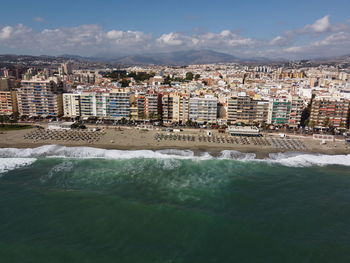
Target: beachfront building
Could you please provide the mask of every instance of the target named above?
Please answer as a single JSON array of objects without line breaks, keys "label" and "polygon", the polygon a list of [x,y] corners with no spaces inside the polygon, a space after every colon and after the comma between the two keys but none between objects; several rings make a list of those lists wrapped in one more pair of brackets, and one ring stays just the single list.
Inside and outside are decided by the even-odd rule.
[{"label": "beachfront building", "polygon": [[64,110],[65,116],[70,117],[74,117],[78,116],[85,117],[98,117],[116,119],[120,119],[124,118],[128,119],[130,117],[131,99],[131,93],[123,90],[117,90],[95,92],[83,92],[79,94],[72,94],[68,93],[63,95],[64,106]]},{"label": "beachfront building", "polygon": [[157,93],[154,93],[150,94],[146,94],[145,99],[145,114],[147,118],[151,120],[155,120],[160,119],[162,114],[161,107],[162,100],[161,99],[161,94]]},{"label": "beachfront building", "polygon": [[143,94],[139,94],[135,96],[136,103],[135,104],[135,105],[137,109],[137,114],[133,114],[135,115],[134,118],[136,120],[145,120],[146,116],[145,111],[145,100],[146,102],[145,95]]},{"label": "beachfront building", "polygon": [[163,94],[162,99],[162,119],[164,123],[181,123],[183,124],[187,122],[189,117],[189,94],[174,93],[170,93],[168,94]]},{"label": "beachfront building", "polygon": [[[115,89],[110,92],[104,99],[101,103],[103,106],[104,100],[106,103],[106,114],[108,117],[112,117],[114,119],[130,119],[130,113],[131,101],[133,96],[130,92],[122,90],[119,90]],[[104,107],[101,107],[101,111],[104,111]]]},{"label": "beachfront building", "polygon": [[214,123],[217,121],[218,109],[218,100],[217,98],[213,96],[208,95],[204,97],[193,97],[189,99],[189,120],[199,123],[210,123],[208,122]]},{"label": "beachfront building", "polygon": [[64,116],[69,117],[74,117],[81,116],[80,101],[80,94],[70,93],[67,93],[63,94],[63,100]]},{"label": "beachfront building", "polygon": [[350,100],[348,99],[331,97],[329,96],[321,96],[314,99],[312,104],[309,125],[313,126],[316,128],[325,128],[333,126],[334,127],[340,127],[349,128],[349,116]]},{"label": "beachfront building", "polygon": [[149,94],[140,94],[136,96],[136,102],[138,115],[138,120],[157,120],[161,118],[162,116],[161,106],[162,106],[161,94],[157,93],[151,93]]},{"label": "beachfront building", "polygon": [[277,125],[284,125],[288,124],[291,110],[291,101],[287,98],[283,97],[285,98],[271,98],[269,102],[269,106],[268,113],[267,123]]},{"label": "beachfront building", "polygon": [[17,98],[16,93],[15,91],[1,91],[0,89],[0,115],[11,115],[18,112]]},{"label": "beachfront building", "polygon": [[175,94],[163,94],[162,99],[162,120],[164,124],[173,123],[171,122],[176,122],[176,117],[174,113],[174,109],[176,112],[176,99],[174,95]]},{"label": "beachfront building", "polygon": [[264,100],[255,100],[248,96],[237,96],[228,98],[227,103],[227,120],[231,123],[241,123],[250,124],[267,122],[268,108],[269,102]]},{"label": "beachfront building", "polygon": [[291,96],[290,99],[291,103],[291,107],[289,115],[288,126],[291,127],[297,127],[300,125],[302,113],[305,107],[304,102],[302,98],[297,96]]},{"label": "beachfront building", "polygon": [[21,87],[17,89],[18,110],[21,115],[46,117],[49,116],[59,116],[63,114],[63,106],[62,99],[63,87],[63,83],[59,79],[55,78],[51,78],[47,79],[42,77],[36,76],[29,80],[21,80]]}]

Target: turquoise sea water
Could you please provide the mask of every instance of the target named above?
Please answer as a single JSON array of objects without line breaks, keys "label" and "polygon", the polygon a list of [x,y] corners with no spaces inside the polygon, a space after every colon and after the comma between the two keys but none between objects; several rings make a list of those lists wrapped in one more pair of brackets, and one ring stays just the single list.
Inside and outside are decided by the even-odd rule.
[{"label": "turquoise sea water", "polygon": [[26,150],[10,149],[0,149],[0,242],[0,262],[167,262],[350,262],[350,156],[277,155],[263,161],[255,160],[253,155],[225,151],[220,157],[212,157],[206,153],[195,155],[188,151],[153,152],[149,151],[108,151],[83,148],[68,148],[52,146]]}]

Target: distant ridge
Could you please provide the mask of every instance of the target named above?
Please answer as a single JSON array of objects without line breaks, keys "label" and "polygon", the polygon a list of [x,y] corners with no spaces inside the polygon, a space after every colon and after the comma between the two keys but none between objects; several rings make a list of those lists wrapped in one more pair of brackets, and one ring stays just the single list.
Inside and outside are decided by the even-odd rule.
[{"label": "distant ridge", "polygon": [[125,56],[111,60],[111,62],[119,64],[132,65],[144,65],[148,64],[165,65],[178,65],[201,64],[224,63],[236,62],[240,62],[242,60],[235,56],[228,54],[223,53],[210,50],[190,50],[186,51],[165,52],[152,54],[134,55]]},{"label": "distant ridge", "polygon": [[350,64],[350,54],[345,55],[304,59],[294,60],[290,60],[282,58],[271,58],[261,57],[241,58],[233,55],[211,50],[187,50],[185,51],[164,52],[139,54],[120,56],[103,54],[87,57],[71,54],[63,54],[58,56],[46,55],[27,55],[5,54],[0,54],[0,66],[4,66],[17,63],[21,64],[25,63],[27,64],[36,63],[37,60],[43,63],[61,63],[68,60],[92,64],[97,63],[105,64],[111,66],[158,65],[181,66],[185,66],[193,64],[204,64],[227,63],[239,63],[253,65],[259,65],[263,64],[278,65],[294,61],[299,61],[314,65],[338,63]]}]

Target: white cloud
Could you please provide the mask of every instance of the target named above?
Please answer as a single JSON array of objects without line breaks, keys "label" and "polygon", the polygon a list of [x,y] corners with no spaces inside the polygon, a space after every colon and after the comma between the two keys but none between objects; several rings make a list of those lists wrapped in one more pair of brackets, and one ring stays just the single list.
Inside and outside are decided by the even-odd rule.
[{"label": "white cloud", "polygon": [[275,46],[285,46],[291,43],[291,39],[286,37],[280,36],[276,36],[276,37],[272,39],[269,43],[270,45]]},{"label": "white cloud", "polygon": [[10,39],[8,38],[10,38],[13,31],[13,27],[9,26],[7,26],[3,27],[0,31],[0,40]]},{"label": "white cloud", "polygon": [[161,46],[166,47],[172,46],[194,48],[206,48],[221,49],[246,46],[246,47],[254,45],[256,43],[253,39],[249,38],[245,38],[241,36],[236,34],[229,30],[224,30],[219,33],[215,33],[209,32],[207,33],[194,35],[190,36],[182,33],[176,32],[172,32],[168,34],[164,34],[157,39],[157,43]]},{"label": "white cloud", "polygon": [[344,44],[344,42],[349,43],[350,41],[350,33],[348,32],[339,32],[330,35],[323,39],[315,42],[314,41],[313,46],[324,46],[335,45]]},{"label": "white cloud", "polygon": [[70,27],[50,29],[45,29],[41,31],[34,31],[31,29],[22,25],[18,25],[14,27],[10,26],[0,27],[0,47],[5,47],[13,49],[30,50],[34,50],[50,54],[53,53],[57,54],[74,52],[78,54],[94,55],[90,53],[107,52],[112,52],[122,48],[126,52],[127,52],[136,47],[142,49],[149,46],[149,42],[152,36],[139,31],[121,31],[113,30],[106,32],[100,27],[96,25],[83,25],[75,27]]},{"label": "white cloud", "polygon": [[325,16],[317,20],[312,24],[305,27],[305,30],[310,30],[317,33],[321,33],[329,31],[331,28],[330,20],[330,16],[328,15]]},{"label": "white cloud", "polygon": [[97,54],[126,54],[146,52],[171,51],[191,49],[210,49],[230,53],[238,56],[253,57],[259,56],[284,57],[290,57],[329,56],[349,53],[350,39],[350,26],[345,23],[332,25],[329,16],[324,16],[313,23],[304,27],[280,34],[272,39],[259,39],[247,37],[230,30],[223,30],[219,32],[209,32],[188,34],[180,32],[165,33],[157,38],[147,33],[139,31],[125,31],[116,29],[106,30],[97,25],[83,25],[72,27],[53,28],[37,31],[21,24],[13,26],[9,25],[0,26],[0,52],[9,51],[17,53],[38,54],[50,54],[55,55],[68,53],[73,54],[93,56]]},{"label": "white cloud", "polygon": [[172,32],[170,33],[161,35],[156,41],[161,45],[159,46],[178,46],[189,47],[195,45],[198,41],[197,39],[189,36],[187,36],[184,34],[176,32]]}]

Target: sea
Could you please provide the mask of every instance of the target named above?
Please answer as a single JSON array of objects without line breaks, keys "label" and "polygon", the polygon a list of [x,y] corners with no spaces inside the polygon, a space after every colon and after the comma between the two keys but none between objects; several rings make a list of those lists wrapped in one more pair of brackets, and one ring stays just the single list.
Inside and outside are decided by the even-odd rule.
[{"label": "sea", "polygon": [[0,149],[0,263],[81,262],[101,263],[108,262],[200,263],[211,262],[279,262],[313,262],[317,263],[350,262],[350,155],[326,155],[289,152],[271,154],[264,159],[257,159],[255,154],[235,151],[223,151],[216,154],[186,150],[138,150],[133,151],[97,149],[88,147],[67,147],[55,145],[24,149],[8,148]]}]

